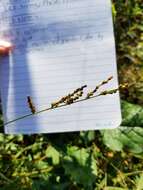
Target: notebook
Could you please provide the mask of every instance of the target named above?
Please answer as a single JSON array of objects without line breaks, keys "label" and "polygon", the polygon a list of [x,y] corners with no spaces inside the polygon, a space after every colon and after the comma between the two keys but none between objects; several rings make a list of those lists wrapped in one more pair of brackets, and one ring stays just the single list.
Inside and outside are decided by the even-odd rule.
[{"label": "notebook", "polygon": [[[59,100],[63,96],[67,95],[83,85],[88,85],[84,90],[84,94],[93,89],[100,83],[109,77],[113,76],[112,80],[100,88],[99,91],[113,89],[118,87],[118,82],[113,25],[110,0],[37,0],[31,0],[27,1],[23,0],[1,0],[0,13],[0,39],[4,39],[10,42],[14,45],[14,50],[7,56],[1,58],[0,62],[0,91],[1,95],[5,134],[25,134],[62,132],[87,130],[106,129],[115,128],[119,126],[121,121],[121,114],[119,93],[98,97],[42,112],[38,114],[32,114],[29,106],[27,102],[27,97],[31,97],[35,107],[36,111],[44,110],[50,107],[52,102]],[[31,115],[22,119],[14,121],[16,118],[20,118],[31,113]]]}]

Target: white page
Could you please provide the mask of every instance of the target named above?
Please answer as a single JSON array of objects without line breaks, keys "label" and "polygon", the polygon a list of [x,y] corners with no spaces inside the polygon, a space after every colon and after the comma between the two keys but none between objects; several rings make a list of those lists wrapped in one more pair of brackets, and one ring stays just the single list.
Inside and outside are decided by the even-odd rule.
[{"label": "white page", "polygon": [[[31,96],[37,110],[45,109],[50,106],[50,103],[56,100],[83,85],[87,84],[89,89],[93,88],[102,81],[106,79],[110,76],[114,77],[112,81],[103,87],[102,90],[114,88],[118,87],[115,48],[111,10],[111,4],[109,0],[31,0],[27,1],[23,0],[1,0],[0,13],[0,38],[6,39],[15,45],[14,51],[7,57],[1,59],[0,70],[0,76],[2,104],[4,119],[5,123],[22,116],[31,113],[27,103],[27,96]],[[71,131],[102,129],[114,128],[120,125],[121,119],[121,112],[120,107],[119,94],[104,96],[78,103],[39,114],[5,125],[5,132],[17,134],[45,133]]]}]

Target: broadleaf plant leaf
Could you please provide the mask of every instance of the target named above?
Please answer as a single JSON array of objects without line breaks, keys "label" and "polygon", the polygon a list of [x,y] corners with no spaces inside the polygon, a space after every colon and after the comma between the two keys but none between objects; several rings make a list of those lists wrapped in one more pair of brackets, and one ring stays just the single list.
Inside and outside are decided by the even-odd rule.
[{"label": "broadleaf plant leaf", "polygon": [[122,101],[122,115],[123,119],[122,126],[119,127],[119,128],[111,130],[107,130],[101,131],[101,133],[103,136],[103,141],[105,145],[114,151],[119,151],[126,150],[136,154],[140,154],[143,153],[143,111],[143,107],[129,103],[125,101]]},{"label": "broadleaf plant leaf", "polygon": [[71,146],[67,148],[67,156],[65,156],[63,166],[65,170],[66,175],[70,176],[71,180],[76,184],[82,184],[86,190],[92,190],[92,186],[96,178],[97,170],[96,165],[96,161],[93,156],[92,153],[92,151],[85,148],[80,148],[75,146]]},{"label": "broadleaf plant leaf", "polygon": [[125,101],[122,101],[122,118],[123,118],[122,122],[122,126],[128,126],[132,127],[137,126],[143,127],[143,107],[138,105],[132,104]]}]

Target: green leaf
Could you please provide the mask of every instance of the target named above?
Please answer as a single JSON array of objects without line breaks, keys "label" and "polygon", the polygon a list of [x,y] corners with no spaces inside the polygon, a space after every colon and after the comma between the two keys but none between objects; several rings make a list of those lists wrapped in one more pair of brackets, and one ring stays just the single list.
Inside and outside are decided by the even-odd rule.
[{"label": "green leaf", "polygon": [[49,167],[49,166],[48,162],[42,161],[40,160],[35,163],[35,167],[40,170],[41,169],[45,169]]},{"label": "green leaf", "polygon": [[79,148],[75,146],[72,146],[67,148],[67,153],[70,157],[74,158],[77,162],[79,164],[82,166],[86,166],[85,165],[89,156],[89,152],[88,149],[83,148],[79,149]]},{"label": "green leaf", "polygon": [[143,153],[143,128],[134,126],[143,126],[143,108],[142,106],[134,105],[125,101],[122,101],[122,113],[123,119],[122,126],[119,128],[112,130],[107,130],[101,131],[101,133],[103,136],[103,141],[105,145],[114,151],[121,151],[125,149],[133,153],[138,154]]},{"label": "green leaf", "polygon": [[81,131],[80,134],[80,136],[83,140],[86,145],[91,142],[95,139],[95,131]]},{"label": "green leaf", "polygon": [[92,154],[91,160],[91,164],[92,174],[94,174],[96,177],[98,174],[97,162],[94,156]]},{"label": "green leaf", "polygon": [[60,163],[60,154],[54,147],[50,145],[49,147],[48,145],[48,147],[45,152],[45,153],[47,157],[52,159],[53,166],[54,165],[56,165]]},{"label": "green leaf", "polygon": [[103,141],[107,147],[108,147],[113,150],[120,151],[123,149],[123,144],[120,140],[120,136],[121,134],[119,129],[115,129],[113,130],[105,130],[101,132],[103,135]]},{"label": "green leaf", "polygon": [[141,106],[132,104],[125,101],[122,101],[122,118],[123,116],[122,126],[130,126],[134,127],[135,126],[143,126],[143,107]]},{"label": "green leaf", "polygon": [[0,142],[3,142],[4,140],[4,135],[0,133]]},{"label": "green leaf", "polygon": [[106,130],[102,131],[103,139],[104,144],[110,148],[111,149],[115,151],[120,151],[126,149],[126,150],[136,154],[140,154],[143,153],[143,128],[137,127],[132,127],[134,128],[128,127],[120,127],[120,128],[112,130]]},{"label": "green leaf", "polygon": [[138,178],[137,176],[136,183],[136,190],[143,190],[143,172]]},{"label": "green leaf", "polygon": [[63,166],[65,170],[66,175],[69,175],[72,181],[76,184],[82,184],[85,189],[88,190],[92,190],[92,186],[95,181],[97,172],[96,162],[91,153],[88,149],[83,148],[79,148],[75,146],[71,146],[67,148],[67,156],[64,157],[64,161]]}]

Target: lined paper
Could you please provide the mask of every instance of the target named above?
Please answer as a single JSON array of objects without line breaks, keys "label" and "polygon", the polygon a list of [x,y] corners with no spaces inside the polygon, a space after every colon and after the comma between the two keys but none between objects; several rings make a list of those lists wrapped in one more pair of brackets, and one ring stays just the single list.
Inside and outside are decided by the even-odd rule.
[{"label": "lined paper", "polygon": [[[29,107],[27,105],[27,96],[31,96],[34,103],[38,111],[49,107],[52,102],[64,96],[81,86],[87,84],[89,89],[95,88],[96,85],[110,76],[114,77],[112,81],[100,89],[105,90],[118,87],[115,47],[110,0],[38,0],[30,0],[28,1],[22,0],[18,2],[15,0],[1,0],[0,15],[0,38],[8,40],[15,45],[14,51],[7,57],[1,58],[0,71],[0,88],[1,92],[4,121],[6,123],[14,119],[30,113]],[[112,95],[104,96],[82,102],[53,110],[36,115],[5,125],[5,133],[12,134],[22,134],[45,133],[73,131],[114,128],[120,125],[121,119],[121,112],[120,108],[119,93]]]}]

